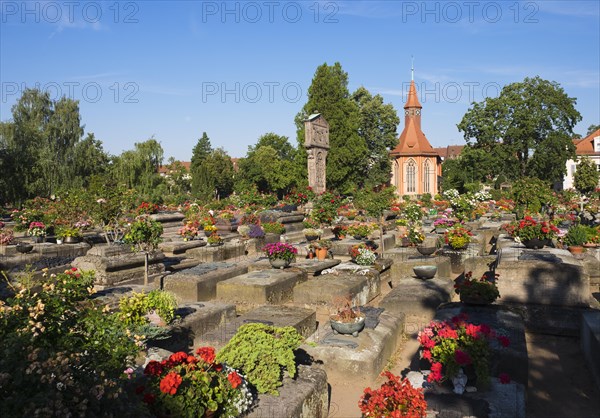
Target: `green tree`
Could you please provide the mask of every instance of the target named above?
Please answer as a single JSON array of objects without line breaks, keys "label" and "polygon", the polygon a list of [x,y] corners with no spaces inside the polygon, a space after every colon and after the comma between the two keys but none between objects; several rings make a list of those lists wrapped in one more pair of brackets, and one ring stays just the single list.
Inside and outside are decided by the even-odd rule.
[{"label": "green tree", "polygon": [[388,152],[397,145],[398,139],[396,130],[400,120],[392,104],[383,104],[383,98],[379,95],[372,96],[370,92],[364,87],[359,87],[352,95],[352,99],[358,106],[360,118],[358,134],[367,145],[368,152],[362,168],[364,170],[366,187],[373,187],[389,183],[391,176],[391,160]]},{"label": "green tree", "polygon": [[535,175],[544,180],[555,181],[566,173],[566,161],[575,157],[572,144],[573,128],[581,119],[581,114],[575,109],[576,99],[568,97],[558,83],[536,78],[527,78],[522,82],[509,84],[503,88],[498,98],[487,98],[482,102],[474,103],[458,125],[458,129],[464,133],[465,140],[476,148],[491,152],[499,146],[508,166],[517,168],[516,177],[521,177]]},{"label": "green tree", "polygon": [[74,146],[72,154],[73,162],[71,166],[71,179],[70,184],[62,186],[79,187],[88,187],[90,178],[95,175],[101,175],[106,172],[109,162],[109,155],[104,151],[103,146],[101,141],[96,139],[93,133],[88,133],[85,139],[81,140]]},{"label": "green tree", "polygon": [[166,167],[169,171],[169,175],[166,180],[169,191],[170,194],[177,195],[183,195],[189,193],[191,190],[190,174],[183,164],[172,157],[170,157]]},{"label": "green tree", "polygon": [[580,158],[578,162],[576,171],[574,174],[574,185],[577,190],[582,193],[585,194],[592,192],[597,188],[600,178],[600,173],[594,162],[589,157],[585,156]]},{"label": "green tree", "polygon": [[296,117],[295,121],[297,128],[298,154],[296,161],[301,178],[305,179],[307,175],[307,155],[304,146],[304,121],[310,114],[319,113],[326,119],[330,127],[329,136],[330,148],[327,160],[327,188],[336,189],[342,192],[348,192],[355,189],[365,182],[365,172],[364,165],[368,155],[368,148],[364,139],[359,136],[360,114],[357,104],[351,98],[348,89],[348,74],[343,70],[339,62],[330,67],[325,63],[318,67],[308,91],[308,100]]},{"label": "green tree", "polygon": [[234,178],[234,169],[232,159],[223,148],[217,148],[212,151],[203,165],[205,167],[212,186],[213,193],[213,197],[217,199],[225,198],[231,194],[233,190]]},{"label": "green tree", "polygon": [[134,144],[134,149],[125,151],[119,157],[113,157],[113,172],[117,180],[125,184],[128,188],[135,189],[140,193],[152,196],[155,189],[163,181],[158,173],[158,169],[162,163],[164,153],[161,145],[156,139],[152,138],[144,142]]},{"label": "green tree", "polygon": [[586,136],[588,136],[590,135],[599,129],[600,129],[600,125],[598,124],[593,124],[589,126],[587,131]]},{"label": "green tree", "polygon": [[192,196],[206,200],[210,198],[214,190],[214,186],[205,166],[204,165],[205,160],[212,153],[212,148],[209,137],[207,135],[205,131],[203,134],[198,140],[192,151],[192,155],[190,168],[190,172],[192,177],[191,186]]}]

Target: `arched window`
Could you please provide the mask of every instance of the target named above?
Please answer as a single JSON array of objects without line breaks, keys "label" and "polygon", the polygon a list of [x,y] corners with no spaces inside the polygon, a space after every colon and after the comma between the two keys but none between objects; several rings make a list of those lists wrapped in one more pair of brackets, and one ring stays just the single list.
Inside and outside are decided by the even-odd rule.
[{"label": "arched window", "polygon": [[416,193],[416,164],[414,160],[410,159],[406,165],[406,193]]},{"label": "arched window", "polygon": [[429,160],[425,160],[423,170],[424,175],[423,182],[423,193],[431,193],[431,166]]}]

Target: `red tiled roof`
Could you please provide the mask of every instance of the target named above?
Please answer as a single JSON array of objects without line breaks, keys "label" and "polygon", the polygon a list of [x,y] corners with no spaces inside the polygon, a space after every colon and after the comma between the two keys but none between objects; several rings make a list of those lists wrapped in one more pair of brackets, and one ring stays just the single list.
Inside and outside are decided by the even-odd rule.
[{"label": "red tiled roof", "polygon": [[410,86],[407,101],[404,107],[404,109],[410,108],[413,107],[422,108],[422,107],[418,99],[417,93],[415,85],[414,80],[412,80]]},{"label": "red tiled roof", "polygon": [[574,139],[573,141],[576,147],[576,155],[599,155],[600,152],[595,151],[594,146],[594,138],[600,136],[600,129],[599,129],[584,138],[580,139]]}]

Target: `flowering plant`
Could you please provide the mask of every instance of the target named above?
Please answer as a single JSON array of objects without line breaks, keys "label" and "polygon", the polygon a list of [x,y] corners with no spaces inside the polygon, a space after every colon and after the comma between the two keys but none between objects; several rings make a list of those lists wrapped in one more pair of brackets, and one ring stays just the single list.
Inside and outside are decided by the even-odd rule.
[{"label": "flowering plant", "polygon": [[529,216],[527,216],[519,222],[515,229],[514,233],[521,241],[525,241],[534,239],[545,240],[550,240],[555,237],[556,237],[559,231],[558,228],[549,222],[545,221],[537,222]]},{"label": "flowering plant", "polygon": [[223,238],[215,232],[211,234],[207,239],[208,244],[217,245],[223,243]]},{"label": "flowering plant", "polygon": [[304,228],[303,230],[303,234],[308,237],[308,236],[313,237],[318,237],[322,235],[323,234],[323,230],[318,228]]},{"label": "flowering plant", "polygon": [[235,370],[216,362],[214,347],[201,347],[196,350],[196,356],[180,352],[174,353],[166,360],[159,362],[154,360],[149,362],[144,371],[148,381],[147,385],[138,387],[137,392],[149,406],[152,412],[158,416],[199,417],[205,416],[206,412],[211,412],[220,417],[235,417],[248,410],[252,402],[252,396],[249,390],[244,376]]},{"label": "flowering plant", "polygon": [[358,251],[359,254],[356,257],[355,262],[359,265],[366,266],[373,265],[377,257],[376,253],[370,249],[366,248],[360,248]]},{"label": "flowering plant", "polygon": [[471,241],[472,233],[465,227],[460,225],[456,225],[450,229],[445,233],[444,240],[451,248],[456,249],[462,249],[466,247]]},{"label": "flowering plant", "polygon": [[448,228],[454,226],[455,222],[455,221],[446,217],[436,219],[433,223],[433,227]]},{"label": "flowering plant", "polygon": [[425,237],[419,227],[412,225],[409,229],[408,233],[408,237],[411,243],[415,245],[422,243],[424,241]]},{"label": "flowering plant", "polygon": [[[462,367],[472,365],[475,371],[478,384],[485,386],[489,383],[489,377],[490,367],[489,363],[491,342],[497,342],[503,347],[507,347],[511,344],[509,338],[496,332],[486,324],[477,325],[467,322],[467,315],[463,314],[454,317],[449,321],[433,321],[418,334],[418,340],[421,346],[421,357],[431,362],[431,372],[427,378],[428,382],[439,382],[456,376]],[[502,383],[506,383],[506,374],[503,375]]]},{"label": "flowering plant", "polygon": [[362,242],[362,243],[355,245],[351,246],[348,250],[348,252],[352,259],[356,259],[356,257],[360,254],[360,250],[363,249],[368,249],[372,251],[374,251],[376,248],[367,244],[367,243]]},{"label": "flowering plant", "polygon": [[250,224],[249,226],[250,228],[248,233],[248,237],[251,238],[261,238],[265,236],[265,233],[263,229],[260,225],[254,224]]},{"label": "flowering plant", "polygon": [[424,397],[423,389],[419,388],[414,388],[406,378],[401,378],[388,371],[386,371],[381,374],[388,379],[383,383],[379,389],[373,390],[369,387],[364,390],[364,393],[359,402],[359,407],[364,417],[371,417],[410,418],[422,418],[426,416],[427,404]]},{"label": "flowering plant", "polygon": [[42,237],[46,235],[46,226],[41,222],[34,221],[29,224],[28,232],[27,232],[29,236],[40,236]]},{"label": "flowering plant", "polygon": [[346,237],[348,227],[346,225],[338,224],[333,227],[332,232],[337,238],[342,239]]},{"label": "flowering plant", "polygon": [[211,224],[205,224],[203,228],[204,231],[207,232],[212,233],[217,231],[218,229],[215,225]]},{"label": "flowering plant", "polygon": [[364,223],[354,223],[356,224],[349,225],[347,229],[347,234],[349,235],[361,237],[367,237],[374,229],[372,224]]},{"label": "flowering plant", "polygon": [[279,242],[268,244],[263,247],[266,256],[270,259],[280,259],[288,261],[292,261],[295,257],[298,252],[297,248],[290,244]]},{"label": "flowering plant", "polygon": [[191,221],[187,221],[184,226],[178,230],[178,234],[184,238],[193,238],[197,236],[198,234],[198,229],[197,225],[193,222]]},{"label": "flowering plant", "polygon": [[135,214],[136,216],[153,214],[158,212],[159,206],[156,204],[151,203],[147,202],[142,202],[135,210]]},{"label": "flowering plant", "polygon": [[461,301],[463,298],[479,300],[491,303],[497,299],[500,295],[496,282],[499,276],[497,273],[492,277],[487,274],[483,274],[480,279],[473,278],[471,270],[464,275],[463,280],[457,280],[457,282],[454,286],[455,292],[461,296]]},{"label": "flowering plant", "polygon": [[11,229],[2,229],[0,232],[0,245],[10,245],[14,237],[13,234],[13,230]]}]

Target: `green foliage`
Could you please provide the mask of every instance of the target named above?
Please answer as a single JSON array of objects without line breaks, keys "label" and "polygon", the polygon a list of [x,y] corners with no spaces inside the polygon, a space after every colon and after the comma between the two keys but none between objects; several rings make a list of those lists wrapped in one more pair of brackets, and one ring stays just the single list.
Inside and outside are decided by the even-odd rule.
[{"label": "green foliage", "polygon": [[551,182],[562,179],[567,161],[575,156],[572,140],[574,126],[581,120],[581,116],[575,108],[576,99],[568,97],[559,84],[536,77],[526,79],[522,82],[510,84],[504,87],[498,98],[487,98],[482,102],[474,103],[458,125],[458,129],[464,132],[465,140],[474,147],[499,158],[493,159],[498,164],[491,173],[496,175],[501,172],[521,178],[527,176],[536,176],[543,180]]},{"label": "green foliage", "polygon": [[547,205],[553,203],[555,199],[550,188],[549,184],[542,180],[535,178],[522,178],[514,183],[512,188],[513,198],[518,209],[522,214],[524,210],[534,213],[538,213],[541,211],[542,205]]},{"label": "green foliage", "polygon": [[577,190],[582,193],[585,194],[592,192],[597,188],[600,178],[600,173],[595,164],[589,157],[585,156],[581,158],[580,157],[574,177],[574,185]]},{"label": "green foliage", "polygon": [[320,113],[330,125],[329,136],[330,148],[327,158],[327,187],[345,193],[353,190],[364,182],[367,168],[365,164],[369,151],[366,141],[359,135],[360,119],[360,114],[358,106],[352,99],[348,90],[348,74],[344,72],[340,63],[329,66],[325,63],[318,67],[308,91],[308,101],[296,117],[298,149],[297,165],[300,171],[300,178],[306,178],[307,156],[304,146],[305,135],[304,128],[304,120],[311,114]]},{"label": "green foliage", "polygon": [[134,411],[136,405],[123,390],[126,380],[123,370],[132,363],[138,349],[119,317],[102,309],[95,300],[90,299],[94,278],[92,272],[80,272],[75,269],[53,276],[44,275],[42,282],[37,284],[36,288],[29,288],[16,285],[13,297],[0,304],[0,374],[2,381],[0,388],[0,415],[8,417],[29,416],[137,416],[139,411]]},{"label": "green foliage", "polygon": [[148,319],[144,316],[151,311],[155,311],[166,324],[170,323],[174,318],[174,313],[177,306],[177,302],[175,297],[172,293],[160,290],[154,290],[148,293],[138,293],[134,292],[131,296],[123,298],[119,301],[119,318],[127,325],[133,325],[140,326],[148,323]]},{"label": "green foliage", "polygon": [[296,374],[296,365],[294,352],[299,346],[303,338],[293,327],[275,327],[258,323],[242,325],[231,340],[219,352],[217,356],[218,361],[223,362],[234,368],[239,369],[247,376],[249,382],[256,387],[259,393],[267,393],[278,395],[277,388],[282,385],[283,371],[285,370],[293,378]]},{"label": "green foliage", "polygon": [[396,198],[394,187],[386,187],[378,191],[371,189],[364,188],[357,191],[352,202],[357,209],[364,211],[368,216],[381,217],[384,210],[389,210]]},{"label": "green foliage", "polygon": [[155,250],[162,241],[161,237],[163,230],[162,224],[154,220],[147,216],[140,216],[131,224],[130,231],[125,236],[125,242],[133,245],[133,250],[148,252]]},{"label": "green foliage", "polygon": [[320,224],[326,224],[330,225],[336,217],[338,209],[342,203],[341,197],[331,192],[326,191],[316,197],[313,201],[313,208],[310,214],[311,219]]},{"label": "green foliage", "polygon": [[265,233],[268,233],[281,234],[285,233],[285,228],[283,224],[278,222],[268,222],[262,224],[262,227]]},{"label": "green foliage", "polygon": [[563,243],[568,246],[581,246],[589,241],[589,229],[586,225],[577,224],[570,227],[567,233],[563,239]]},{"label": "green foliage", "polygon": [[163,181],[157,171],[162,163],[164,151],[159,142],[155,138],[151,138],[144,142],[134,144],[134,149],[125,151],[120,155],[113,158],[111,172],[119,183],[125,184],[127,188],[134,189],[140,193],[148,195],[152,195],[154,191]]}]

